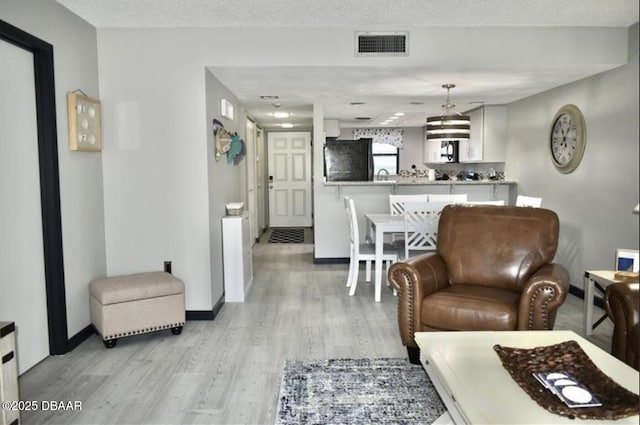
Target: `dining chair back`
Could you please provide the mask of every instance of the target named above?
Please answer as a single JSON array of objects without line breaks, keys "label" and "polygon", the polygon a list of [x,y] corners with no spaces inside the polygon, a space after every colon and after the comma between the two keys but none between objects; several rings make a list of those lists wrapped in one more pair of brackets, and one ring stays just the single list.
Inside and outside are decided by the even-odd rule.
[{"label": "dining chair back", "polygon": [[404,211],[404,206],[405,202],[428,202],[428,194],[402,195],[398,195],[390,194],[389,199],[390,215],[403,215]]},{"label": "dining chair back", "polygon": [[445,202],[406,202],[405,207],[404,219],[405,225],[405,245],[404,260],[408,259],[412,255],[412,251],[435,251],[437,248],[437,231],[441,210],[449,203]]},{"label": "dining chair back", "polygon": [[466,203],[468,199],[468,194],[429,194],[428,197],[429,202],[445,202],[449,204],[453,204]]},{"label": "dining chair back", "polygon": [[[344,202],[347,218],[349,230],[350,250],[350,257],[349,268],[346,286],[350,288],[349,295],[354,296],[358,280],[359,270],[359,261],[365,261],[365,278],[367,282],[371,281],[371,265],[375,258],[375,245],[368,243],[360,243],[360,235],[355,204],[352,198],[348,197],[344,197]],[[389,244],[384,244],[382,259],[386,264],[387,270],[391,264],[397,262],[399,257],[397,248]]]},{"label": "dining chair back", "polygon": [[468,201],[464,203],[467,205],[491,205],[502,206],[506,205],[504,200],[496,200],[494,201]]},{"label": "dining chair back", "polygon": [[541,206],[542,198],[540,197],[532,197],[528,196],[518,195],[516,201],[516,206],[527,207],[534,207],[538,208]]}]

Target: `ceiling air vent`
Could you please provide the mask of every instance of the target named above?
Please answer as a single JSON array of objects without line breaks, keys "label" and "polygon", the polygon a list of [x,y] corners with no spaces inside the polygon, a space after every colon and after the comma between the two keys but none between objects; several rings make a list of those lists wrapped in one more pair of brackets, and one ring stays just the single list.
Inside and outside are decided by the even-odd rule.
[{"label": "ceiling air vent", "polygon": [[356,45],[355,56],[408,56],[408,32],[355,32],[355,43]]}]

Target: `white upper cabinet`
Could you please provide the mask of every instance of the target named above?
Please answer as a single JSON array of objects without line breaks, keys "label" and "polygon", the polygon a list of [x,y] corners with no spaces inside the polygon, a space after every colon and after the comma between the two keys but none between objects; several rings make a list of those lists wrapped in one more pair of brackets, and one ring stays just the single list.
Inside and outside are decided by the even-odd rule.
[{"label": "white upper cabinet", "polygon": [[338,138],[340,134],[340,130],[339,121],[335,119],[323,119],[324,134],[326,138]]},{"label": "white upper cabinet", "polygon": [[485,105],[485,106],[464,113],[470,116],[471,126],[470,139],[467,141],[461,141],[459,145],[459,162],[504,162],[506,157],[505,153],[506,145],[506,107],[502,105],[494,106]]},{"label": "white upper cabinet", "polygon": [[426,133],[425,135],[423,145],[423,162],[428,164],[432,164],[443,163],[448,162],[441,156],[442,150],[442,142],[439,140],[426,140]]}]

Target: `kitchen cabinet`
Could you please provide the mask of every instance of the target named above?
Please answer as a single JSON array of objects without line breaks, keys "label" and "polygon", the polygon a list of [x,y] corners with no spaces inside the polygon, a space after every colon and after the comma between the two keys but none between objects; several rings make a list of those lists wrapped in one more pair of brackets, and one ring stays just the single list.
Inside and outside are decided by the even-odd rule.
[{"label": "kitchen cabinet", "polygon": [[253,280],[252,259],[252,243],[249,228],[249,214],[246,212],[238,216],[227,216],[222,218],[223,256],[225,299],[226,302],[244,302]]},{"label": "kitchen cabinet", "polygon": [[460,141],[459,150],[459,162],[505,162],[506,156],[505,154],[507,138],[506,131],[507,124],[506,119],[506,107],[503,105],[487,105],[464,113],[470,116],[471,122],[470,139],[466,141]]},{"label": "kitchen cabinet", "polygon": [[[15,349],[15,326],[13,322],[0,322],[0,357],[2,361],[0,368],[0,398],[3,408],[0,412],[0,425],[18,424],[20,421],[17,405],[19,398],[16,352]],[[5,402],[16,402],[15,408],[10,407],[5,409]]]},{"label": "kitchen cabinet", "polygon": [[324,119],[323,122],[324,134],[326,138],[339,138],[340,134],[339,120],[333,119]]},{"label": "kitchen cabinet", "polygon": [[423,144],[424,148],[423,155],[423,162],[426,163],[436,164],[441,163],[445,163],[444,157],[441,156],[441,149],[442,151],[441,141],[437,140],[427,140],[425,135],[425,140]]}]

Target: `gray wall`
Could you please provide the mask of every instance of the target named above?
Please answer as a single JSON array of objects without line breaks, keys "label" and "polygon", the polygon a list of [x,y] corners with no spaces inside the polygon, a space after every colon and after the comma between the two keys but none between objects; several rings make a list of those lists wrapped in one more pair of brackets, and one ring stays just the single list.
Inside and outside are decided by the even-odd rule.
[{"label": "gray wall", "polygon": [[[57,118],[58,153],[60,176],[61,206],[68,328],[71,337],[90,324],[88,284],[91,280],[106,275],[103,187],[101,153],[71,152],[68,147],[67,103],[66,92],[80,89],[90,97],[100,98],[98,87],[98,70],[96,46],[96,29],[54,1],[44,0],[3,0],[0,4],[0,17],[5,21],[53,45],[54,49],[55,87]],[[102,140],[107,147],[111,141]]]},{"label": "gray wall", "polygon": [[[638,215],[632,214],[632,210],[638,202],[639,190],[638,143],[639,139],[638,24],[629,29],[629,64],[616,69],[575,82],[508,105],[508,144],[506,172],[509,177],[519,182],[519,193],[543,197],[543,206],[557,211],[561,221],[560,244],[556,260],[569,268],[572,285],[581,287],[584,270],[611,269],[614,265],[615,248],[638,249]],[[548,150],[548,137],[552,118],[560,107],[569,103],[577,105],[584,114],[587,130],[587,142],[584,157],[578,169],[567,175],[557,172],[551,162]]]},{"label": "gray wall", "polygon": [[[226,155],[222,155],[218,161],[215,160],[215,143],[213,135],[213,117],[222,122],[226,130],[232,133],[237,132],[240,137],[245,139],[246,125],[246,116],[237,99],[220,81],[207,70],[205,80],[206,87],[207,133],[207,150],[209,205],[209,223],[211,270],[211,300],[213,306],[222,297],[224,289],[223,270],[220,266],[223,262],[221,220],[226,214],[225,204],[229,202],[244,201],[247,206],[244,187],[247,159],[243,160],[237,165],[227,163]],[[234,104],[234,120],[229,120],[220,116],[220,102],[223,97]]]}]

